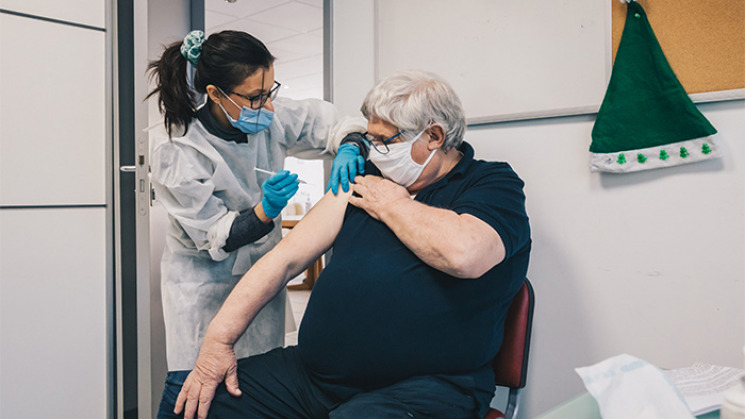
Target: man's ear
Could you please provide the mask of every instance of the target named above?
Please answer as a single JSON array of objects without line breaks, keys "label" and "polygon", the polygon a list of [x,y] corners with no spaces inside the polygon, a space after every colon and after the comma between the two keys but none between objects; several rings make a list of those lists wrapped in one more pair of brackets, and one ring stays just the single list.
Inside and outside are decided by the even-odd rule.
[{"label": "man's ear", "polygon": [[433,124],[435,125],[430,126],[425,133],[428,139],[428,150],[434,150],[443,146],[445,139],[445,132],[442,126],[438,124]]},{"label": "man's ear", "polygon": [[220,103],[220,102],[224,97],[217,87],[211,84],[206,86],[206,90],[209,97],[212,101],[216,103]]}]

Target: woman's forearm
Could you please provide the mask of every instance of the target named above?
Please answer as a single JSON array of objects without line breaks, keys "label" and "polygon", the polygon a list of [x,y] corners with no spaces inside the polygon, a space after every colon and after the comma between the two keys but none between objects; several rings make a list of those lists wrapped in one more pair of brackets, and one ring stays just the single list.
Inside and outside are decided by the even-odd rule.
[{"label": "woman's forearm", "polygon": [[235,218],[230,228],[230,232],[222,249],[226,252],[231,252],[236,250],[245,245],[255,242],[268,234],[273,230],[274,226],[273,220],[266,217],[261,206],[261,202],[257,206],[241,213]]}]

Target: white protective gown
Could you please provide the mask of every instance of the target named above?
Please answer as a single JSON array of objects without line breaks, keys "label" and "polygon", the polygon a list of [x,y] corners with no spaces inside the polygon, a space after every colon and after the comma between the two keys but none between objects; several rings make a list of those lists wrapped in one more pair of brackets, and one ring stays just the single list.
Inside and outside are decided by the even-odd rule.
[{"label": "white protective gown", "polygon": [[[195,119],[184,136],[160,142],[152,152],[152,181],[157,200],[167,209],[169,223],[161,268],[161,289],[165,323],[168,371],[192,370],[208,325],[242,275],[263,255],[274,247],[281,238],[280,219],[274,219],[275,227],[268,235],[231,253],[222,251],[234,218],[239,212],[255,207],[262,198],[261,184],[268,176],[254,171],[255,167],[271,171],[281,170],[286,156],[317,158],[333,154],[346,133],[366,129],[362,118],[340,119],[331,103],[313,99],[299,101],[279,98],[274,101],[275,115],[270,127],[261,133],[247,135],[247,144],[227,141],[209,133],[199,120]],[[238,359],[283,345],[284,335],[286,294],[284,290],[261,311],[234,347]]]}]

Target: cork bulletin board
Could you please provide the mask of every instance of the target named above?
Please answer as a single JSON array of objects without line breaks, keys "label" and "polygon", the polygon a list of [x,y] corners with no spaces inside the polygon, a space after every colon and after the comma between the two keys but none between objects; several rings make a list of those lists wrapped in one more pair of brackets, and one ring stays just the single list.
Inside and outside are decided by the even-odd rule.
[{"label": "cork bulletin board", "polygon": [[[639,4],[643,7],[647,14],[649,21],[667,59],[681,83],[693,100],[699,102],[745,98],[745,0],[638,0]],[[614,58],[620,41],[626,18],[626,3],[613,0],[612,13],[612,53]]]}]

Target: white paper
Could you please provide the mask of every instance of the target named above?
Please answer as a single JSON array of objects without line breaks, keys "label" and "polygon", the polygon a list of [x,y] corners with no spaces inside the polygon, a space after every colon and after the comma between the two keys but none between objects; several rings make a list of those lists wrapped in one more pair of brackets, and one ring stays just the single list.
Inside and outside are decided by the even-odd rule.
[{"label": "white paper", "polygon": [[654,366],[642,360],[626,354],[622,354],[608,359],[592,366],[575,369],[582,379],[589,393],[596,399],[603,419],[693,419],[692,414],[678,392],[662,371]]},{"label": "white paper", "polygon": [[701,415],[719,409],[723,401],[724,392],[737,384],[740,376],[745,375],[745,370],[720,366],[699,362],[690,367],[665,371],[683,397],[689,408],[696,415]]}]

